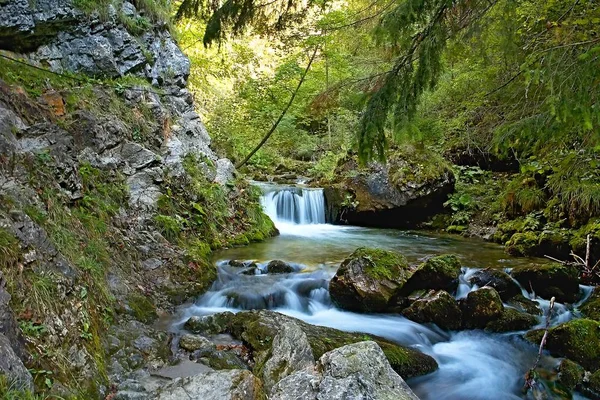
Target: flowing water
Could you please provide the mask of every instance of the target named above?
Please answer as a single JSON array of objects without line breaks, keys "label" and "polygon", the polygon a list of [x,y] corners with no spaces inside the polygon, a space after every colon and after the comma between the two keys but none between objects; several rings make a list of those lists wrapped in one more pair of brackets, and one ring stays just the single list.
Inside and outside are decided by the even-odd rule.
[{"label": "flowing water", "polygon": [[[193,304],[182,309],[174,326],[179,327],[192,315],[205,315],[225,311],[236,311],[252,309],[271,309],[300,319],[312,324],[377,335],[407,346],[416,348],[434,357],[440,368],[432,374],[409,380],[409,384],[421,399],[452,400],[475,399],[520,399],[525,374],[535,361],[538,349],[521,339],[521,331],[504,334],[492,334],[481,331],[446,332],[433,325],[418,324],[398,315],[360,314],[337,309],[329,299],[328,283],[343,259],[359,246],[377,247],[398,251],[412,261],[431,254],[453,253],[458,255],[464,267],[457,293],[458,298],[466,296],[473,289],[466,278],[478,268],[493,267],[508,269],[533,260],[508,257],[499,246],[476,240],[412,232],[329,225],[325,223],[325,205],[321,190],[262,185],[264,193],[262,200],[265,211],[273,220],[280,231],[280,236],[256,244],[222,251],[216,254],[218,277],[211,290]],[[268,262],[274,259],[285,260],[295,268],[296,273],[271,275],[263,273]],[[567,321],[577,315],[577,310],[557,303],[552,319],[553,324]],[[225,261],[230,259],[253,261],[258,267],[254,275],[242,275],[239,268],[232,267]],[[541,364],[550,371],[557,364],[557,360],[545,355]],[[546,311],[549,306],[548,301],[540,300],[540,306]],[[591,288],[582,287],[586,298]],[[585,398],[576,394],[574,398]],[[547,398],[554,398],[550,392]],[[523,290],[525,296],[531,295]]]}]

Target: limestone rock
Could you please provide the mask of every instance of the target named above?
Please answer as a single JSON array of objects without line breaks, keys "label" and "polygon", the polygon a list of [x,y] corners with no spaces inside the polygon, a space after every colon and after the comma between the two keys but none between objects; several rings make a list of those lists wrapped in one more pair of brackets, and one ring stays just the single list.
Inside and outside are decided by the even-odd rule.
[{"label": "limestone rock", "polygon": [[33,379],[27,368],[23,364],[22,360],[16,355],[8,339],[5,335],[0,333],[0,375],[5,375],[10,383],[14,384],[16,388],[31,390],[33,390]]},{"label": "limestone rock", "polygon": [[199,335],[189,334],[185,334],[180,338],[179,345],[183,349],[190,351],[195,351],[200,349],[204,347],[209,347],[213,346],[211,342],[206,338]]},{"label": "limestone rock", "polygon": [[330,282],[329,288],[332,301],[339,307],[348,310],[366,312],[379,312],[384,310],[395,292],[403,286],[411,274],[406,259],[401,255],[392,252],[379,249],[359,248],[345,259]]}]

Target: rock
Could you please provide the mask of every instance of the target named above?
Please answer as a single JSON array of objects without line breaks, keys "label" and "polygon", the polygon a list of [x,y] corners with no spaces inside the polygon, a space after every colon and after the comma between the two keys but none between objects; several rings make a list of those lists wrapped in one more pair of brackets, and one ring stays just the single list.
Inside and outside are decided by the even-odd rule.
[{"label": "rock", "polygon": [[268,263],[268,264],[266,269],[268,274],[269,273],[273,274],[284,273],[291,273],[295,271],[293,267],[287,263],[283,261],[279,260],[273,260]]},{"label": "rock", "polygon": [[520,312],[512,308],[505,308],[498,319],[491,321],[486,325],[485,330],[493,332],[505,332],[526,330],[530,329],[538,323],[538,319],[534,316],[529,314]]},{"label": "rock", "polygon": [[418,398],[399,375],[392,369],[381,349],[375,342],[367,341],[344,346],[326,353],[319,360],[317,371],[312,375],[304,371],[293,374],[279,382],[275,387],[271,396],[271,400],[298,399],[317,400],[352,399],[371,399],[418,400]]},{"label": "rock", "polygon": [[260,310],[241,312],[234,314],[229,312],[217,314],[199,319],[193,317],[194,321],[186,323],[186,329],[192,325],[207,334],[230,333],[236,340],[242,340],[252,350],[257,366],[254,370],[260,376],[259,368],[273,355],[272,348],[274,339],[282,330],[284,326],[295,324],[305,333],[313,354],[316,358],[333,349],[370,338],[376,341],[383,350],[395,371],[405,378],[426,374],[433,371],[438,367],[434,359],[416,350],[391,343],[384,339],[357,333],[349,333],[326,327],[310,325],[302,321],[273,311]]},{"label": "rock", "polygon": [[456,330],[460,328],[462,323],[462,314],[457,302],[451,295],[444,291],[430,291],[425,297],[415,301],[406,309],[403,311],[403,315],[412,320],[419,323],[434,323],[443,329]]},{"label": "rock", "polygon": [[22,336],[16,320],[10,307],[11,295],[5,290],[6,281],[4,278],[2,271],[0,271],[0,332],[10,344],[16,356],[22,359],[26,359],[27,355],[25,349],[25,342]]},{"label": "rock", "polygon": [[195,351],[205,347],[211,347],[213,346],[209,339],[199,335],[191,334],[185,334],[180,338],[179,345],[182,349],[189,351]]},{"label": "rock", "polygon": [[521,294],[521,289],[518,284],[514,281],[512,277],[502,270],[491,268],[486,268],[476,272],[470,277],[469,282],[480,287],[487,286],[494,288],[499,294],[503,301],[507,301],[517,295]]},{"label": "rock", "polygon": [[563,359],[560,363],[558,367],[558,374],[557,381],[562,385],[571,390],[581,383],[583,379],[585,371],[581,366],[574,362],[567,359]]},{"label": "rock", "polygon": [[576,266],[559,264],[560,263],[551,263],[542,265],[534,264],[516,267],[511,271],[511,275],[524,287],[529,290],[531,288],[542,298],[549,299],[554,296],[557,301],[571,303],[576,301],[579,297],[579,274]]},{"label": "rock", "polygon": [[406,259],[401,255],[386,250],[365,248],[358,248],[349,257],[345,259],[330,282],[329,289],[332,301],[340,308],[348,310],[366,312],[379,312],[384,310],[393,294],[405,284],[410,275]]},{"label": "rock", "polygon": [[[595,371],[600,369],[600,322],[587,319],[575,319],[557,326],[553,328],[549,329],[545,348],[552,354],[557,356],[566,357],[573,361],[577,362],[587,370]],[[543,330],[539,329],[526,333],[525,338],[538,346],[544,333]]]},{"label": "rock", "polygon": [[484,287],[469,293],[466,299],[461,303],[461,307],[463,315],[463,321],[465,328],[470,329],[485,328],[490,321],[500,318],[504,309],[501,298],[496,290],[490,287]]},{"label": "rock", "polygon": [[596,287],[590,296],[580,308],[582,315],[588,318],[595,320],[600,321],[600,287]]},{"label": "rock", "polygon": [[237,369],[249,369],[249,366],[233,352],[225,350],[219,350],[214,346],[209,347],[205,347],[193,353],[192,357],[197,359],[203,363],[216,370]]},{"label": "rock", "polygon": [[253,375],[250,371],[244,370],[225,370],[221,371],[216,371],[190,377],[177,379],[172,383],[164,386],[160,391],[156,399],[161,400],[200,399],[205,400],[260,400],[264,399],[264,394],[260,380]]},{"label": "rock", "polygon": [[221,185],[224,185],[231,181],[234,177],[235,171],[235,167],[229,159],[224,158],[216,160],[216,175],[213,181]]},{"label": "rock", "polygon": [[529,314],[536,315],[542,315],[542,310],[539,306],[538,302],[527,298],[521,294],[515,296],[508,301],[508,304],[513,307],[514,307],[520,311],[525,312]]},{"label": "rock", "polygon": [[288,325],[283,325],[281,331],[274,337],[272,348],[272,355],[264,364],[262,369],[263,383],[268,394],[275,384],[285,377],[297,371],[310,370],[314,367],[315,361],[307,336],[297,324],[292,323]]},{"label": "rock", "polygon": [[402,289],[401,293],[408,294],[416,290],[427,290],[431,289],[436,290],[444,290],[451,293],[456,291],[458,284],[458,279],[461,273],[461,264],[455,255],[443,255],[430,258],[423,263],[415,270],[413,274],[408,280]]},{"label": "rock", "polygon": [[[328,208],[339,211],[333,222],[339,222],[342,215],[345,222],[356,225],[399,228],[412,226],[443,210],[443,204],[454,188],[455,179],[449,164],[433,153],[417,151],[412,148],[390,150],[386,163],[372,162],[363,167],[360,166],[356,156],[349,155],[339,162],[335,172],[338,191],[349,196],[330,196],[336,191],[328,190]],[[333,205],[336,200],[343,203]]]},{"label": "rock", "polygon": [[14,352],[10,342],[6,336],[0,333],[0,375],[5,375],[9,383],[13,385],[16,389],[33,390],[33,379],[27,368],[23,365],[22,361]]},{"label": "rock", "polygon": [[600,370],[599,370],[595,372],[589,377],[588,384],[589,388],[591,389],[593,393],[596,397],[600,396]]}]

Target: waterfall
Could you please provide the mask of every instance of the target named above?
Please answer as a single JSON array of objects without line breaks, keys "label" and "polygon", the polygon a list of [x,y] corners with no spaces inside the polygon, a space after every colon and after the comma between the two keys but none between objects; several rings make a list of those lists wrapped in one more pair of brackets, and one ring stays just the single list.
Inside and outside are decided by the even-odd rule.
[{"label": "waterfall", "polygon": [[266,214],[273,220],[277,227],[280,223],[297,225],[320,224],[325,224],[325,203],[322,189],[312,189],[306,188],[267,186],[263,185],[264,194],[261,198],[261,202]]}]

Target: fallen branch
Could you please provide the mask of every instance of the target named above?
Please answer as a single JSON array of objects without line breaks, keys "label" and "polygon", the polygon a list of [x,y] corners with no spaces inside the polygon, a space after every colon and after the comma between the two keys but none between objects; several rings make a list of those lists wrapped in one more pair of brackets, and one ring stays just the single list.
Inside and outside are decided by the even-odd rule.
[{"label": "fallen branch", "polygon": [[547,338],[550,325],[551,317],[553,310],[555,301],[555,297],[551,297],[550,304],[546,318],[545,329],[544,334],[541,340],[537,357],[535,362],[532,368],[528,371],[526,375],[526,379],[524,388],[524,392],[527,393],[530,389],[533,390],[537,384],[536,379],[536,375],[535,370],[538,366],[542,356],[544,347],[546,343]]}]

